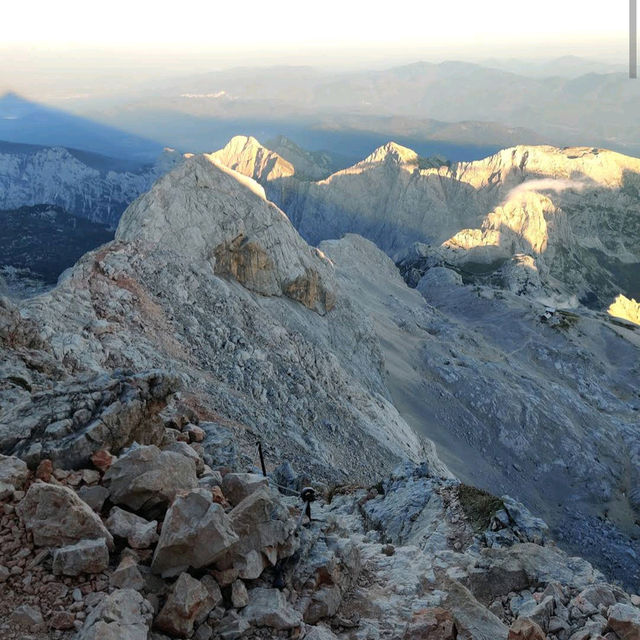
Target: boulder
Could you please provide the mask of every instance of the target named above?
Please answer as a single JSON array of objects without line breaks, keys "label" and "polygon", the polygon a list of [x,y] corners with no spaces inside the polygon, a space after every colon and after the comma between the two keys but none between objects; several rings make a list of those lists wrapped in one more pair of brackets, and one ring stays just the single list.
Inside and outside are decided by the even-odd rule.
[{"label": "boulder", "polygon": [[139,592],[145,586],[145,582],[135,558],[131,555],[126,555],[121,561],[118,566],[110,577],[110,582],[111,586],[122,589],[133,589]]},{"label": "boulder", "polygon": [[278,559],[290,556],[295,552],[298,542],[294,535],[295,529],[295,522],[281,501],[277,493],[265,487],[261,486],[243,500],[230,512],[229,517],[234,531],[239,537],[239,542],[216,563],[217,568],[222,570],[234,567],[247,579],[258,578],[259,564],[255,554],[263,555],[266,559],[274,557]]},{"label": "boulder", "polygon": [[34,543],[39,546],[49,546],[58,547],[70,545],[85,539],[104,539],[109,548],[113,548],[113,538],[96,513],[71,490],[67,487],[36,482],[29,489],[25,497],[17,506],[17,511],[26,528],[33,532]]},{"label": "boulder", "polygon": [[442,590],[447,594],[442,606],[452,613],[460,640],[506,640],[508,635],[508,628],[494,615],[478,602],[468,590],[458,582],[445,576]]},{"label": "boulder", "polygon": [[54,550],[53,555],[52,570],[55,575],[77,576],[83,573],[88,574],[96,574],[101,572],[109,566],[109,552],[104,538],[92,540],[82,540],[81,542]]},{"label": "boulder", "polygon": [[153,616],[153,606],[137,592],[131,589],[119,589],[104,597],[88,615],[83,626],[74,640],[147,640],[150,626]]},{"label": "boulder", "polygon": [[640,609],[629,604],[617,603],[609,608],[608,613],[608,625],[616,634],[622,640],[640,640]]},{"label": "boulder", "polygon": [[123,455],[105,472],[103,480],[110,492],[110,498],[113,503],[125,505],[135,511],[149,512],[155,508],[163,508],[172,502],[178,492],[188,490],[197,486],[197,480],[195,462],[181,454],[169,451],[162,451],[154,445],[136,447]]},{"label": "boulder", "polygon": [[233,507],[239,504],[239,503],[261,487],[268,487],[268,479],[262,475],[247,473],[228,473],[223,477],[222,484],[222,491],[226,498]]},{"label": "boulder", "polygon": [[546,635],[540,626],[531,619],[525,617],[516,619],[509,629],[508,640],[546,640]]},{"label": "boulder", "polygon": [[157,526],[157,521],[148,521],[142,517],[126,511],[118,507],[114,507],[111,511],[109,517],[105,523],[107,528],[113,536],[126,539],[130,547],[137,549],[143,549],[151,546],[158,541]]},{"label": "boulder", "polygon": [[214,562],[238,542],[238,536],[233,529],[231,521],[220,505],[214,503],[210,492],[204,489],[194,489],[186,494],[177,497],[167,513],[152,561],[152,570],[166,577],[176,575],[188,567],[199,568],[207,566]]},{"label": "boulder", "polygon": [[302,624],[301,614],[288,603],[283,593],[277,589],[258,587],[248,591],[249,603],[243,610],[241,615],[249,624],[259,627],[269,627],[282,630],[295,628]]},{"label": "boulder", "polygon": [[154,627],[173,636],[184,638],[188,637],[193,633],[194,625],[197,619],[204,619],[214,606],[214,601],[208,589],[198,580],[183,572],[175,583],[154,623]]}]

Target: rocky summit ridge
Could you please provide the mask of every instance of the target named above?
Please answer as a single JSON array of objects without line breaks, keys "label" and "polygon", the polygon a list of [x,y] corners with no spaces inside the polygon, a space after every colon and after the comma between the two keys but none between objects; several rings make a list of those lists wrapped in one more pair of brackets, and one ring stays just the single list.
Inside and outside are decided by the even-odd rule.
[{"label": "rocky summit ridge", "polygon": [[[53,290],[17,305],[0,297],[0,590],[1,634],[8,639],[123,640],[297,638],[307,640],[441,639],[624,640],[640,635],[640,605],[631,521],[637,505],[637,439],[632,422],[638,373],[634,332],[595,316],[542,319],[534,302],[507,290],[465,286],[451,269],[430,266],[419,289],[408,287],[394,263],[372,243],[354,234],[311,248],[256,182],[208,156],[192,156],[160,180],[125,211],[113,242],[85,255]],[[433,429],[450,461],[478,469],[493,468],[494,496],[459,481],[437,454],[433,442],[413,426],[419,423]],[[584,559],[565,553],[552,539],[557,529],[602,555],[628,586],[622,589]],[[574,531],[551,510],[552,487],[570,488]],[[556,519],[551,528],[510,495],[512,487],[541,502]],[[299,493],[307,487],[316,492],[309,521]],[[264,453],[267,478],[261,474],[258,441]],[[613,513],[599,521],[602,503]]]}]

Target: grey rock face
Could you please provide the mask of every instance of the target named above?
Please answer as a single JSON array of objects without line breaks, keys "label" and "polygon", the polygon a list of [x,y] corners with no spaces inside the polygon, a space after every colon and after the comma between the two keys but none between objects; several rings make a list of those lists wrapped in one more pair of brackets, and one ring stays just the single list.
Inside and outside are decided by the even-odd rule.
[{"label": "grey rock face", "polygon": [[104,476],[104,482],[110,492],[110,498],[113,503],[125,505],[136,511],[148,512],[156,508],[162,508],[170,504],[178,492],[191,489],[197,486],[195,463],[190,459],[180,454],[168,451],[162,451],[153,445],[136,447],[120,457],[107,471]]},{"label": "grey rock face", "polygon": [[73,544],[84,539],[104,539],[107,545],[111,548],[113,544],[113,538],[100,519],[72,490],[66,487],[36,482],[30,487],[22,501],[17,505],[17,512],[28,530],[32,531],[35,544],[39,546],[51,546],[60,547]]},{"label": "grey rock face", "polygon": [[210,565],[220,557],[239,540],[232,527],[231,521],[220,505],[213,502],[210,490],[196,489],[176,498],[167,513],[153,558],[152,567],[153,571],[168,576],[176,575],[189,567],[198,568]]},{"label": "grey rock face", "polygon": [[236,279],[247,288],[263,295],[287,296],[323,314],[333,308],[332,273],[329,263],[305,243],[278,208],[266,200],[263,189],[256,183],[226,168],[208,156],[195,156],[157,182],[152,189],[129,207],[122,219],[116,234],[117,241],[139,242],[152,247],[160,245],[164,251],[173,251],[196,260],[209,262],[216,274]]},{"label": "grey rock face", "polygon": [[135,441],[141,444],[159,443],[165,428],[158,416],[179,383],[172,375],[157,370],[138,375],[109,374],[80,376],[57,385],[51,390],[40,392],[0,413],[0,449],[24,457],[37,446],[37,453],[28,455],[30,464],[36,466],[40,459],[49,458],[56,465],[68,468],[89,467],[92,453],[104,448],[116,452]]},{"label": "grey rock face", "polygon": [[57,575],[76,576],[82,573],[91,574],[101,573],[109,565],[109,553],[105,539],[98,539],[96,540],[83,540],[73,545],[62,547],[55,550],[53,554],[53,573]]},{"label": "grey rock face", "polygon": [[131,589],[119,589],[103,598],[89,614],[77,635],[77,640],[147,640],[153,615],[153,609],[151,605],[141,594]]}]

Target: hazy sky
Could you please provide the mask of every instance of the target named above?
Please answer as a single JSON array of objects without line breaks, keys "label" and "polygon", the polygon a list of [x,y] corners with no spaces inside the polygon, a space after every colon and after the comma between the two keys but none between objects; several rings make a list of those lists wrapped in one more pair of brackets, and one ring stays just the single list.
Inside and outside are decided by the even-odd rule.
[{"label": "hazy sky", "polygon": [[242,65],[303,64],[336,68],[385,67],[420,60],[436,62],[446,59],[480,61],[492,56],[519,58],[551,58],[564,55],[577,55],[623,64],[627,61],[628,0],[413,0],[377,2],[373,0],[270,0],[170,0],[112,0],[103,3],[90,0],[18,0],[3,3],[0,25],[0,91],[15,90],[34,97],[62,99],[83,91],[113,93],[142,80]]},{"label": "hazy sky", "polygon": [[98,3],[85,0],[24,0],[4,3],[0,25],[0,42],[6,44],[71,45],[142,45],[216,48],[254,46],[267,47],[306,44],[334,44],[351,45],[382,43],[400,45],[432,43],[439,44],[500,39],[512,42],[564,38],[579,40],[620,36],[627,33],[628,0],[405,0],[401,2],[376,2],[372,0],[320,0],[316,2],[304,2],[300,0],[242,0],[186,0],[182,2],[159,0],[112,0]]}]

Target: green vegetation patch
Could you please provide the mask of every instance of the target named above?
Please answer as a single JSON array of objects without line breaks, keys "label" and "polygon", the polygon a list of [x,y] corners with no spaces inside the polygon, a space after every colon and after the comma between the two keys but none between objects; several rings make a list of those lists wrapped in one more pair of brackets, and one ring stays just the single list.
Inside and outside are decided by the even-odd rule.
[{"label": "green vegetation patch", "polygon": [[472,526],[478,533],[487,530],[491,524],[491,519],[495,513],[504,507],[502,500],[491,494],[485,491],[469,485],[461,484],[456,487],[457,497],[467,519]]}]

